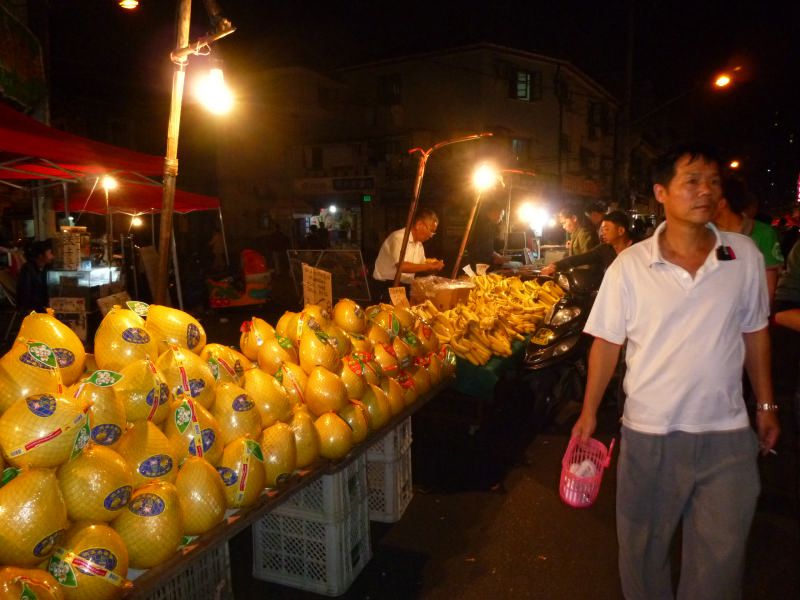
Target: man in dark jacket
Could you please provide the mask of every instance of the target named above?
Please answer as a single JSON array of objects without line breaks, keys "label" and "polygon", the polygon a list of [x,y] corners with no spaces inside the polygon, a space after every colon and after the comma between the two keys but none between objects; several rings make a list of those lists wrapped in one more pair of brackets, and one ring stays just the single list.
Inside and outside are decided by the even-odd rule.
[{"label": "man in dark jacket", "polygon": [[568,205],[560,211],[559,216],[562,226],[569,235],[568,247],[569,255],[571,256],[587,252],[599,244],[597,233],[583,213],[583,211],[574,206]]},{"label": "man in dark jacket", "polygon": [[53,256],[51,241],[34,241],[26,254],[27,262],[20,268],[17,284],[17,301],[19,313],[26,314],[32,311],[39,312],[44,312],[49,305],[49,296],[46,277],[47,267],[53,262]]}]

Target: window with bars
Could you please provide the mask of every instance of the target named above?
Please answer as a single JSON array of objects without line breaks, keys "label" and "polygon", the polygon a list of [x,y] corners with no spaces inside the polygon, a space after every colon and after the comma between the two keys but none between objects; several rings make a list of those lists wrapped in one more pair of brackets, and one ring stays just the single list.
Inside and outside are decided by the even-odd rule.
[{"label": "window with bars", "polygon": [[542,75],[540,71],[530,71],[517,69],[513,69],[511,77],[509,81],[509,94],[511,98],[519,100],[531,102],[542,98]]}]

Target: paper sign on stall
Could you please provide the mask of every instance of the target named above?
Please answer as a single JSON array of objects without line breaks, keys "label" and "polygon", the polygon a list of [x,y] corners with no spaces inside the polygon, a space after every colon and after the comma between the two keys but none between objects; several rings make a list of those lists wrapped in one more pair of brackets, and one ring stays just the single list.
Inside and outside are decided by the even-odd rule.
[{"label": "paper sign on stall", "polygon": [[410,307],[410,305],[406,293],[406,289],[403,285],[398,287],[389,287],[389,294],[392,305],[399,307]]},{"label": "paper sign on stall", "polygon": [[305,304],[316,304],[328,311],[332,311],[332,282],[331,273],[324,270],[312,267],[304,263],[302,266],[303,272],[303,292]]}]

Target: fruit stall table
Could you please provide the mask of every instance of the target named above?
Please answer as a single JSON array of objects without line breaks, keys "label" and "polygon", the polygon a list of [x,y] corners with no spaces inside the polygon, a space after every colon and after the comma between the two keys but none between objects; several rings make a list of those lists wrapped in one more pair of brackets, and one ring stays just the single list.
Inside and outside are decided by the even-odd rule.
[{"label": "fruit stall table", "polygon": [[263,494],[255,505],[231,512],[222,523],[210,531],[189,541],[167,561],[154,568],[129,574],[129,578],[133,576],[133,585],[122,597],[138,599],[208,597],[210,592],[216,590],[216,597],[232,597],[227,547],[228,540],[250,526],[254,526],[277,508],[324,476],[341,472],[366,455],[370,450],[408,421],[410,417],[439,393],[441,386],[419,397],[416,402],[391,419],[387,425],[353,448],[346,456],[336,461],[322,461],[312,468],[295,473],[283,486]]}]

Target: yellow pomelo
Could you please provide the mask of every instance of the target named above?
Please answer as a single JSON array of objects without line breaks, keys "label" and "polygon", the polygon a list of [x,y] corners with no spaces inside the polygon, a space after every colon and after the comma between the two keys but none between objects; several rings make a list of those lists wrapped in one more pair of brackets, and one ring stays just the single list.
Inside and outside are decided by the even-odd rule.
[{"label": "yellow pomelo", "polygon": [[88,407],[74,399],[48,394],[38,394],[16,402],[0,417],[0,443],[7,458],[11,464],[21,467],[56,467],[69,459],[73,451],[79,451],[89,441],[85,429]]},{"label": "yellow pomelo", "polygon": [[248,436],[253,439],[257,438],[263,428],[261,415],[253,399],[249,397],[244,389],[231,383],[222,382],[217,385],[215,402],[212,412],[218,423],[223,445],[226,445],[238,437]]},{"label": "yellow pomelo", "polygon": [[[200,354],[200,358],[208,364],[217,383],[224,382],[229,382],[237,385],[241,385],[244,377],[245,365],[241,362],[242,355],[233,349],[220,344],[210,343],[205,346]],[[247,366],[249,367],[251,361],[247,360]]]},{"label": "yellow pomelo", "polygon": [[318,417],[314,423],[320,439],[320,454],[322,457],[335,460],[344,457],[352,448],[354,443],[353,436],[353,432],[348,423],[337,414],[333,412],[328,412]]},{"label": "yellow pomelo", "polygon": [[338,357],[341,359],[351,351],[351,342],[349,336],[339,327],[336,324],[332,323],[322,330],[328,337],[328,343],[332,345],[337,351]]},{"label": "yellow pomelo", "polygon": [[402,412],[406,405],[405,402],[405,394],[404,390],[400,384],[396,379],[384,377],[381,382],[381,389],[385,392],[390,408],[391,413],[394,416]]},{"label": "yellow pomelo", "polygon": [[[65,553],[62,558],[59,551],[50,560],[48,569],[61,584],[65,600],[112,600],[121,596],[124,589],[122,585],[128,573],[128,552],[122,537],[109,525],[84,521],[75,524],[68,530],[60,548]],[[123,580],[118,585],[103,574],[107,572],[113,573]],[[68,567],[69,573],[65,572]]]},{"label": "yellow pomelo", "polygon": [[380,387],[374,385],[370,385],[370,389],[363,395],[360,401],[364,408],[370,431],[375,431],[380,429],[388,423],[392,416],[391,407],[385,393]]},{"label": "yellow pomelo", "polygon": [[129,464],[115,451],[100,445],[89,444],[80,455],[60,466],[57,472],[59,483],[67,509],[69,517],[72,521],[87,520],[108,522],[120,515],[120,511],[128,502],[133,490],[133,473]]},{"label": "yellow pomelo", "polygon": [[297,325],[298,330],[297,333],[298,340],[307,328],[318,330],[326,328],[331,322],[330,313],[318,305],[307,303],[299,315]]},{"label": "yellow pomelo", "polygon": [[49,469],[34,469],[24,469],[13,479],[0,489],[0,564],[27,567],[37,565],[49,556],[60,541],[67,526],[67,510],[54,472]]},{"label": "yellow pomelo", "polygon": [[70,385],[80,377],[83,371],[86,357],[85,350],[81,341],[71,329],[54,317],[52,309],[47,308],[47,313],[31,313],[23,319],[17,336],[26,340],[42,342],[48,345],[55,353],[61,372],[61,376],[65,385]]},{"label": "yellow pomelo", "polygon": [[304,468],[313,464],[319,458],[319,450],[320,444],[319,437],[312,418],[306,409],[301,405],[296,405],[293,416],[289,424],[294,434],[296,451],[296,468]]},{"label": "yellow pomelo", "polygon": [[183,519],[185,535],[199,535],[207,532],[222,521],[227,507],[224,486],[219,473],[212,465],[202,458],[191,456],[181,465],[175,485],[177,490]]},{"label": "yellow pomelo", "polygon": [[[409,354],[414,358],[422,356],[426,351],[422,343],[413,330],[409,329],[408,330],[404,330],[398,338],[402,340],[407,346]],[[397,347],[395,351],[399,351]]]},{"label": "yellow pomelo", "polygon": [[351,346],[351,352],[366,353],[372,354],[373,350],[373,345],[372,341],[363,335],[350,333],[349,335]]},{"label": "yellow pomelo", "polygon": [[400,333],[401,327],[400,322],[393,312],[391,306],[381,304],[379,310],[368,310],[367,315],[372,324],[386,332],[391,341]]},{"label": "yellow pomelo", "polygon": [[27,345],[21,342],[17,342],[13,345],[12,349],[0,358],[0,414],[4,412],[15,402],[36,394],[59,394],[59,376],[55,370],[38,361],[29,353]]},{"label": "yellow pomelo", "polygon": [[367,339],[375,346],[379,344],[391,344],[391,339],[386,330],[381,327],[371,323],[368,327],[366,335]]},{"label": "yellow pomelo", "polygon": [[421,395],[427,394],[431,388],[431,382],[429,373],[424,367],[412,367],[409,371],[411,377],[414,382],[414,386],[418,394]]},{"label": "yellow pomelo", "polygon": [[312,370],[307,380],[304,397],[305,403],[312,415],[318,416],[326,412],[341,410],[348,402],[347,391],[339,376],[322,367],[318,366]]},{"label": "yellow pomelo", "polygon": [[304,394],[308,378],[306,374],[300,366],[292,363],[284,363],[274,375],[275,379],[283,386],[293,404],[304,402]]},{"label": "yellow pomelo", "polygon": [[363,374],[369,368],[364,361],[360,360],[351,353],[342,360],[342,365],[338,373],[340,378],[346,389],[348,399],[359,399],[367,389],[367,382]]},{"label": "yellow pomelo", "polygon": [[399,367],[402,369],[408,368],[413,362],[414,354],[413,356],[411,348],[400,335],[394,338],[392,344],[392,348],[397,359]]},{"label": "yellow pomelo", "polygon": [[275,373],[282,364],[287,362],[297,364],[299,364],[299,359],[295,348],[290,339],[282,336],[276,335],[264,341],[258,352],[257,361],[260,368],[269,373]]},{"label": "yellow pomelo", "polygon": [[435,352],[432,352],[428,357],[429,360],[427,370],[430,378],[430,382],[432,387],[438,386],[441,382],[443,377],[441,360]]},{"label": "yellow pomelo", "polygon": [[437,352],[439,345],[439,338],[433,328],[419,320],[414,330],[417,338],[420,342],[425,353]]},{"label": "yellow pomelo", "polygon": [[251,321],[245,321],[242,325],[242,332],[240,338],[240,348],[243,354],[250,360],[256,360],[260,348],[266,340],[275,335],[275,329],[266,321],[257,317],[252,317]]},{"label": "yellow pomelo", "polygon": [[353,442],[355,444],[361,443],[367,436],[369,432],[369,426],[367,421],[365,409],[360,401],[355,400],[351,400],[349,404],[338,413],[341,418],[345,420],[352,430]]},{"label": "yellow pomelo", "polygon": [[250,506],[254,504],[265,487],[265,474],[262,449],[257,441],[244,438],[240,438],[230,443],[225,449],[220,464],[217,469],[224,486],[226,500],[228,508],[237,508]]},{"label": "yellow pomelo", "polygon": [[374,344],[374,350],[375,362],[379,365],[383,374],[390,377],[395,377],[398,375],[400,368],[397,355],[392,344]]},{"label": "yellow pomelo", "polygon": [[179,464],[189,456],[199,456],[204,458],[213,465],[217,465],[221,459],[224,447],[221,437],[220,426],[216,419],[201,404],[184,397],[180,397],[175,399],[171,405],[171,413],[164,427],[164,431],[175,451]]},{"label": "yellow pomelo", "polygon": [[123,435],[116,449],[119,454],[123,457],[133,472],[134,481],[133,485],[134,489],[152,482],[161,480],[173,483],[177,475],[177,460],[173,446],[162,431],[150,421],[138,421],[127,431]]},{"label": "yellow pomelo", "polygon": [[400,384],[404,391],[404,401],[406,406],[409,406],[415,402],[419,397],[419,393],[414,380],[409,372],[403,371],[397,378],[397,382]]},{"label": "yellow pomelo", "polygon": [[192,316],[184,311],[160,305],[150,305],[147,314],[145,328],[158,344],[158,353],[162,354],[169,345],[176,345],[198,355],[206,344],[206,333],[201,324]]},{"label": "yellow pomelo", "polygon": [[307,328],[304,331],[300,341],[299,352],[298,351],[300,365],[306,374],[310,374],[315,367],[321,366],[330,371],[338,371],[340,360],[337,350],[323,331],[314,330]]},{"label": "yellow pomelo", "polygon": [[264,459],[265,485],[273,488],[292,475],[297,465],[297,456],[296,445],[293,431],[290,426],[281,421],[263,430],[260,443]]},{"label": "yellow pomelo", "polygon": [[112,525],[123,540],[128,550],[130,568],[145,569],[156,566],[169,558],[177,551],[183,536],[183,525],[178,494],[174,484],[156,480],[135,490],[129,503]]},{"label": "yellow pomelo", "polygon": [[[71,386],[68,391],[68,396],[75,399],[81,403],[89,405],[89,421],[91,433],[91,438],[94,443],[110,447],[114,447],[124,431],[127,423],[125,405],[121,398],[117,396],[113,385],[97,385],[88,380],[84,380]],[[101,370],[101,374],[106,372]]]},{"label": "yellow pomelo", "polygon": [[[0,572],[0,600],[23,600],[27,598],[34,600],[63,600],[64,597],[58,584],[53,576],[45,570],[39,569],[27,569],[16,567],[1,567]],[[33,596],[25,596],[26,589],[33,593]]]},{"label": "yellow pomelo", "polygon": [[394,306],[390,308],[395,317],[400,323],[402,329],[407,331],[413,329],[417,320],[416,316],[407,308],[400,306]]},{"label": "yellow pomelo", "polygon": [[349,299],[341,299],[335,305],[333,311],[333,317],[336,324],[346,332],[360,334],[366,331],[367,323],[366,315],[362,308],[355,302]]},{"label": "yellow pomelo", "polygon": [[276,324],[275,329],[275,334],[287,338],[296,346],[299,339],[297,329],[297,322],[299,318],[299,313],[287,311],[280,318]]},{"label": "yellow pomelo", "polygon": [[86,355],[84,366],[84,374],[88,375],[98,370],[99,368],[96,361],[94,354],[88,353]]},{"label": "yellow pomelo", "polygon": [[185,394],[209,410],[214,403],[215,387],[216,383],[210,366],[197,355],[184,349],[173,346],[160,356],[156,364],[164,375],[166,382],[174,396]]},{"label": "yellow pomelo", "polygon": [[169,412],[170,392],[164,375],[150,359],[140,359],[132,362],[121,371],[123,378],[114,387],[116,397],[124,404],[127,421],[133,423],[149,420],[157,424],[163,423]]},{"label": "yellow pomelo", "polygon": [[95,360],[99,368],[118,372],[133,361],[148,357],[155,358],[158,353],[158,344],[145,329],[145,322],[141,317],[132,311],[115,306],[103,319],[95,335],[94,342],[94,350]]},{"label": "yellow pomelo", "polygon": [[270,426],[276,421],[288,422],[291,417],[292,403],[288,393],[276,378],[260,369],[254,368],[246,372],[244,388],[250,399],[254,402],[261,417],[262,427]]}]

